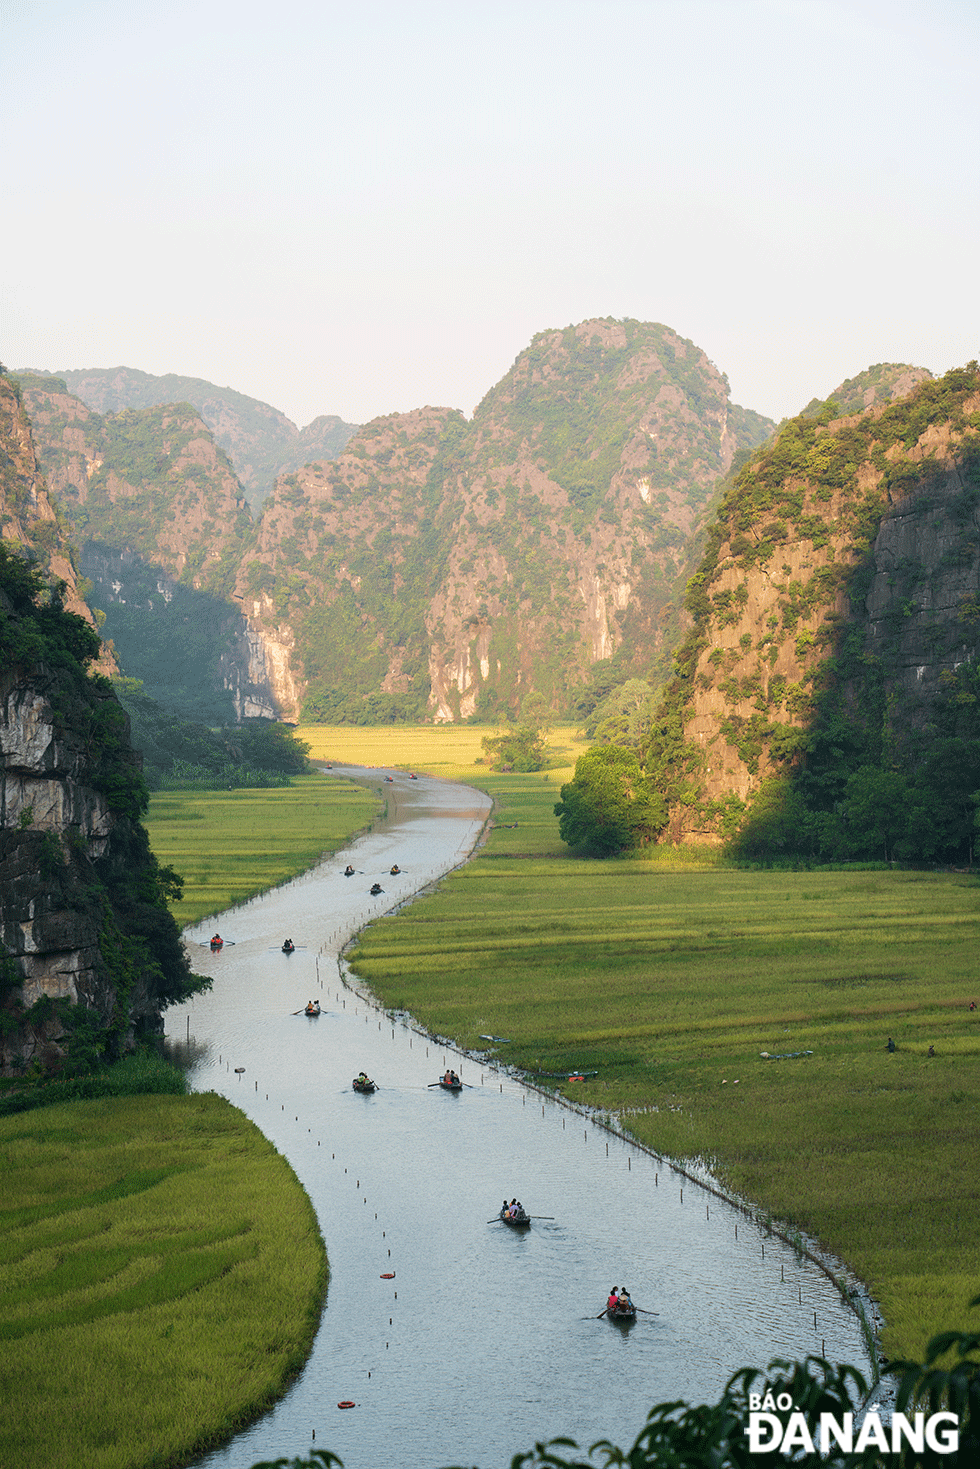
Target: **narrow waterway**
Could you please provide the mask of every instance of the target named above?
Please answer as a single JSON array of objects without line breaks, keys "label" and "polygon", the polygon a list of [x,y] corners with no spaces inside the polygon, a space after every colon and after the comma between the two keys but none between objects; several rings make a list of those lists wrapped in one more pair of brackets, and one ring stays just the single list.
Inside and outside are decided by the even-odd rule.
[{"label": "narrow waterway", "polygon": [[[657,1160],[483,1062],[449,1051],[342,985],[336,955],[349,936],[466,858],[489,816],[487,798],[468,788],[392,772],[387,816],[363,837],[311,874],[187,933],[197,970],[214,976],[213,991],[167,1014],[170,1042],[190,1048],[192,1086],[219,1092],[241,1107],[288,1158],[312,1200],[328,1250],[332,1277],[321,1327],[305,1370],[278,1406],[224,1449],[200,1461],[210,1469],[243,1469],[255,1462],[329,1447],[349,1469],[439,1469],[450,1464],[499,1469],[518,1451],[557,1434],[629,1445],[653,1403],[678,1397],[711,1402],[737,1367],[823,1351],[834,1360],[866,1363],[859,1324],[819,1268]],[[628,1329],[597,1318],[612,1285],[626,1285],[644,1314]],[[522,1233],[491,1222],[503,1198],[517,1195],[536,1220]],[[456,1095],[431,1086],[449,1064],[467,1085]],[[354,1094],[350,1080],[362,1067],[380,1086],[371,1097]],[[385,773],[345,768],[336,772],[381,783]],[[319,1018],[296,1014],[310,997],[321,1001]],[[206,941],[217,928],[227,945],[212,955]],[[287,935],[299,946],[290,956],[279,949]]]}]

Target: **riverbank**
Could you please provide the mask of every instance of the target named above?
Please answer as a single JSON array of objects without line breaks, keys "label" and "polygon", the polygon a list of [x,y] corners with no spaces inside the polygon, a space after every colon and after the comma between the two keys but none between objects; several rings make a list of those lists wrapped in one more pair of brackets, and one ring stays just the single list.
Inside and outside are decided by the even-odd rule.
[{"label": "riverbank", "polygon": [[5,1301],[3,1340],[5,1399],[0,1432],[0,1462],[30,1469],[71,1464],[74,1469],[136,1469],[180,1464],[225,1438],[275,1401],[308,1356],[328,1283],[325,1255],[314,1212],[292,1169],[252,1122],[223,1099],[210,1092],[186,1097],[155,1096],[72,1103],[0,1120],[4,1168],[0,1285]]},{"label": "riverbank", "polygon": [[722,865],[686,870],[684,855],[660,849],[647,860],[578,861],[562,849],[552,808],[574,757],[575,741],[559,730],[561,768],[538,775],[493,775],[479,767],[479,731],[305,730],[316,755],[342,760],[356,747],[364,759],[426,770],[425,740],[432,735],[432,767],[493,793],[497,806],[487,847],[434,895],[366,929],[352,956],[354,968],[389,1009],[408,1009],[427,1030],[473,1051],[486,1033],[510,1038],[495,1050],[500,1062],[534,1072],[600,1070],[595,1082],[562,1084],[562,1092],[612,1113],[629,1132],[662,1156],[707,1162],[725,1186],[846,1262],[869,1287],[887,1323],[882,1342],[885,1355],[917,1357],[936,1331],[972,1326],[966,1303],[975,1295],[980,1223],[973,1202],[980,1187],[971,1123],[980,1097],[980,1011],[973,1012],[980,887],[969,875],[889,871],[743,872]]}]

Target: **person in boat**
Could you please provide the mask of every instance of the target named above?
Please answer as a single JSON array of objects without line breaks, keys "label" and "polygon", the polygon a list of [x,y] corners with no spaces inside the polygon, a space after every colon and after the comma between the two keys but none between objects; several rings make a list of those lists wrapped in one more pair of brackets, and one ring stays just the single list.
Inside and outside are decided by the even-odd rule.
[{"label": "person in boat", "polygon": [[615,1312],[619,1305],[619,1297],[615,1285],[611,1290],[607,1302],[607,1311],[611,1312]]},{"label": "person in boat", "polygon": [[219,933],[215,933],[210,940],[211,945],[215,947],[223,945],[223,941]]},{"label": "person in boat", "polygon": [[629,1312],[633,1310],[632,1302],[626,1287],[621,1287],[619,1295],[618,1308],[622,1311]]},{"label": "person in boat", "polygon": [[456,1086],[460,1086],[460,1080],[455,1071],[450,1071],[450,1081],[451,1085]]},{"label": "person in boat", "polygon": [[379,883],[375,882],[372,886],[370,890],[370,895],[377,895],[382,893],[382,889]]},{"label": "person in boat", "polygon": [[443,1078],[444,1084],[448,1085],[452,1085],[453,1074],[449,1069],[445,1073]]},{"label": "person in boat", "polygon": [[282,948],[283,952],[291,952],[295,947],[293,942],[290,938],[286,938],[283,943]]},{"label": "person in boat", "polygon": [[399,875],[401,868],[395,863],[390,869],[390,875]]},{"label": "person in boat", "polygon": [[345,867],[344,875],[348,877],[355,874],[355,869],[349,864]]}]

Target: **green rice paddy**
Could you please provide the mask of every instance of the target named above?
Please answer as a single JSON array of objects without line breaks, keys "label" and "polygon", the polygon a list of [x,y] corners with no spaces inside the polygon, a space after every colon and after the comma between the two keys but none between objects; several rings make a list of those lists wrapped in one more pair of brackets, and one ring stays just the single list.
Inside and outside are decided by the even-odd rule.
[{"label": "green rice paddy", "polygon": [[379,797],[352,783],[316,774],[294,778],[291,787],[213,791],[163,791],[153,793],[146,823],[153,851],[162,864],[175,867],[184,879],[184,897],[174,910],[179,923],[185,926],[234,906],[306,870],[347,842],[352,834],[368,826],[383,804]]},{"label": "green rice paddy", "polygon": [[5,1183],[0,1215],[0,1290],[6,1303],[0,1328],[5,1410],[0,1417],[0,1463],[23,1469],[151,1469],[181,1463],[228,1436],[276,1399],[306,1358],[316,1329],[326,1284],[325,1259],[313,1209],[289,1166],[252,1123],[222,1098],[210,1094],[187,1097],[156,1096],[72,1103],[0,1120],[0,1158]]}]

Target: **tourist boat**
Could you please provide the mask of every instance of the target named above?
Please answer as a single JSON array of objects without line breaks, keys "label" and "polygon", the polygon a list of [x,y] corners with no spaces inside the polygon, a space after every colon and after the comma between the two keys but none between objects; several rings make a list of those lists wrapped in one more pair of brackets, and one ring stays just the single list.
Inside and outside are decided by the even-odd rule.
[{"label": "tourist boat", "polygon": [[447,1081],[443,1076],[439,1080],[438,1085],[444,1089],[455,1092],[462,1089],[463,1083],[457,1078],[451,1081]]},{"label": "tourist boat", "polygon": [[617,1307],[613,1309],[607,1307],[606,1314],[609,1320],[621,1325],[628,1325],[636,1320],[637,1310],[635,1306],[630,1302],[629,1306],[625,1308]]},{"label": "tourist boat", "polygon": [[353,1079],[352,1086],[354,1091],[363,1094],[370,1094],[376,1091],[376,1083],[369,1078],[357,1077]]},{"label": "tourist boat", "polygon": [[304,1013],[308,1016],[312,1017],[319,1016],[321,1012],[319,1003],[318,1001],[306,1005]]},{"label": "tourist boat", "polygon": [[516,1216],[511,1215],[506,1209],[502,1208],[499,1217],[504,1223],[513,1228],[523,1228],[530,1227],[531,1222],[531,1218],[521,1206]]},{"label": "tourist boat", "polygon": [[219,951],[223,946],[223,941],[220,937],[216,936],[211,938],[210,945],[211,950],[215,952]]},{"label": "tourist boat", "polygon": [[282,952],[286,954],[290,954],[295,950],[295,945],[291,939],[286,939],[282,945]]}]

